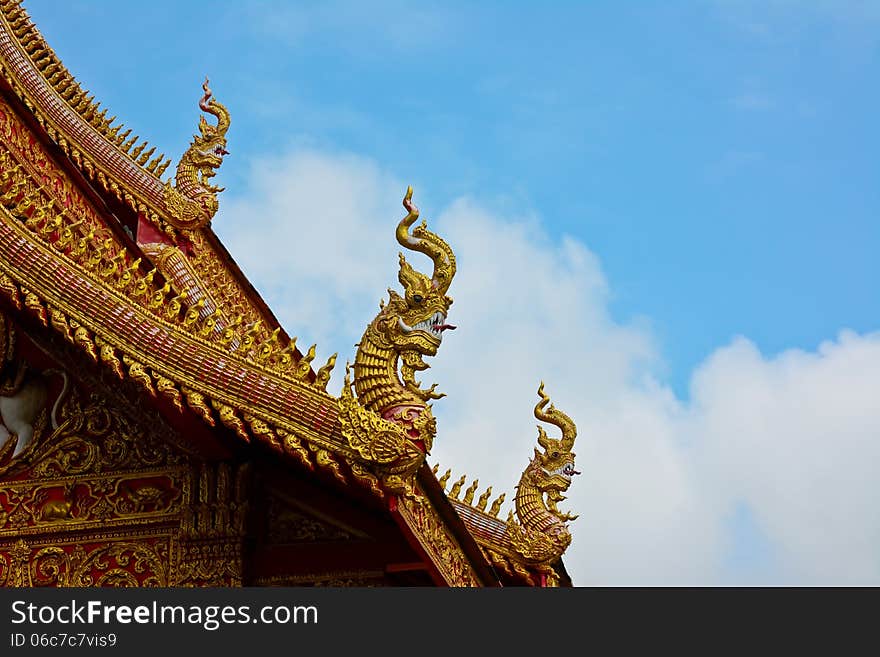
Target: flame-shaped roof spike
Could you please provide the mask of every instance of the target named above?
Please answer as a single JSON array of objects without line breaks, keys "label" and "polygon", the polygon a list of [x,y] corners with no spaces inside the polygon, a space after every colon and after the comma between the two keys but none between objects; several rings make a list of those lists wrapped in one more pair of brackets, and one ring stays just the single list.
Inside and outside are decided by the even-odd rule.
[{"label": "flame-shaped roof spike", "polygon": [[475,494],[479,484],[479,480],[475,479],[465,492],[463,500],[465,504],[471,505]]},{"label": "flame-shaped roof spike", "polygon": [[452,472],[451,468],[444,473],[444,475],[439,478],[438,481],[441,487],[445,490],[447,483],[451,476]]},{"label": "flame-shaped roof spike", "polygon": [[466,475],[462,475],[453,485],[448,496],[451,499],[457,500],[460,493],[461,489],[464,484],[466,480]]},{"label": "flame-shaped roof spike", "polygon": [[339,353],[335,353],[328,359],[327,363],[316,372],[315,387],[321,390],[325,390],[328,384]]},{"label": "flame-shaped roof spike", "polygon": [[489,514],[494,517],[497,517],[501,509],[502,504],[505,500],[506,494],[502,493],[493,503],[490,509]]},{"label": "flame-shaped roof spike", "polygon": [[485,510],[493,489],[490,485],[486,490],[480,497],[477,504],[477,509],[481,511]]}]

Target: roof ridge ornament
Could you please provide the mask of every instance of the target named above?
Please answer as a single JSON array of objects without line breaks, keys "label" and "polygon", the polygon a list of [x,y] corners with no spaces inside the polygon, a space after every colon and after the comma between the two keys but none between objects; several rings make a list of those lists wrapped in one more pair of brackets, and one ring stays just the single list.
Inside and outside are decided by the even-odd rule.
[{"label": "roof ridge ornament", "polygon": [[412,187],[408,187],[403,204],[408,213],[396,227],[397,241],[406,248],[427,255],[435,263],[431,278],[415,270],[400,253],[398,278],[404,289],[403,296],[389,289],[389,302],[380,304],[380,312],[367,327],[359,343],[353,366],[353,383],[356,399],[350,387],[352,381],[347,372],[340,405],[342,431],[349,443],[374,469],[388,489],[397,493],[409,494],[412,490],[411,479],[430,451],[436,432],[436,422],[428,402],[444,395],[435,392],[435,384],[423,390],[415,377],[415,373],[429,368],[422,357],[436,355],[442,341],[443,331],[456,328],[445,322],[452,299],[446,295],[455,272],[455,258],[451,248],[442,238],[428,230],[424,221],[410,232],[410,227],[419,219],[419,209],[412,204]]},{"label": "roof ridge ornament", "polygon": [[534,449],[534,456],[520,478],[515,499],[516,521],[512,512],[509,516],[506,528],[514,550],[528,562],[537,565],[549,566],[563,554],[571,542],[571,535],[566,523],[578,517],[558,510],[557,504],[565,499],[563,493],[568,490],[573,475],[581,474],[575,469],[573,448],[577,432],[575,424],[567,414],[556,409],[545,392],[543,380],[538,389],[540,400],[535,407],[534,414],[537,419],[556,426],[563,432],[560,439],[550,438],[542,426],[538,425],[538,443],[544,452]]},{"label": "roof ridge ornament", "polygon": [[211,125],[203,115],[199,119],[199,135],[194,135],[192,143],[181,158],[177,166],[174,186],[169,182],[165,184],[164,193],[169,223],[177,229],[195,230],[207,226],[219,208],[217,196],[225,188],[213,185],[210,181],[223,161],[224,156],[230,154],[226,149],[226,133],[230,124],[230,115],[226,107],[214,99],[207,76],[202,86],[205,95],[199,100],[199,108],[217,118],[217,125]]}]

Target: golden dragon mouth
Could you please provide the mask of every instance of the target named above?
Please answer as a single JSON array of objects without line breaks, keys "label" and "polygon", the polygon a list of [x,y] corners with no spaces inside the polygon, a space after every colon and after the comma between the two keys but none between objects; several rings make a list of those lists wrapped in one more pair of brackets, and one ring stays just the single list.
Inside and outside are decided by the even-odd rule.
[{"label": "golden dragon mouth", "polygon": [[438,343],[442,342],[442,333],[446,330],[453,330],[458,327],[445,323],[446,319],[445,313],[437,312],[429,318],[421,321],[412,326],[407,325],[402,318],[398,318],[398,325],[401,331],[405,334],[410,334],[414,332],[421,332],[434,339]]},{"label": "golden dragon mouth", "polygon": [[573,464],[569,463],[551,471],[544,468],[542,468],[543,472],[552,480],[557,480],[565,482],[566,489],[570,485],[573,476],[581,474],[580,472],[576,470]]}]

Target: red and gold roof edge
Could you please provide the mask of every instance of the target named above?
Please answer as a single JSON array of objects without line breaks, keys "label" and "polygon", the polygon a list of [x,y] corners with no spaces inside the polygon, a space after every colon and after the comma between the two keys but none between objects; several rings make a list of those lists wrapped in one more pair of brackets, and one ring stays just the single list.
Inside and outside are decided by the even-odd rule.
[{"label": "red and gold roof edge", "polygon": [[[122,125],[112,126],[115,117],[106,118],[107,110],[98,112],[100,104],[83,89],[63,64],[32,22],[19,0],[0,0],[0,75],[35,119],[50,141],[57,145],[79,170],[108,194],[173,238],[177,237],[177,232],[167,223],[166,192],[159,177],[170,162],[162,156],[147,161],[154,149],[145,150],[147,142],[137,145],[135,139],[126,139],[130,131],[120,132]],[[204,276],[205,283],[235,302],[238,312],[254,321],[257,317],[262,321],[261,336],[265,337],[279,326],[277,319],[259,294],[248,281],[209,226],[188,232],[185,239],[195,251],[195,265],[204,271],[212,261],[222,262],[221,271],[212,276]],[[282,332],[281,339],[286,341],[287,335]]]},{"label": "red and gold roof edge", "polygon": [[466,502],[453,498],[448,498],[450,503],[467,528],[469,534],[478,545],[486,560],[507,577],[529,586],[546,585],[554,586],[560,582],[560,577],[553,566],[524,564],[521,556],[516,551],[508,534],[506,522]]},{"label": "red and gold roof edge", "polygon": [[[447,503],[454,509],[457,516],[461,518],[469,534],[479,547],[485,559],[506,579],[530,586],[554,586],[567,581],[567,574],[557,572],[562,563],[548,564],[530,564],[525,562],[511,539],[508,529],[508,523],[498,517],[507,493],[498,495],[487,512],[492,494],[493,486],[488,486],[475,504],[474,499],[478,493],[479,479],[473,480],[462,496],[462,491],[467,479],[466,475],[462,476],[447,489],[452,472],[450,468],[437,480],[437,485]],[[439,463],[430,471],[432,477],[436,477],[439,467]]]},{"label": "red and gold roof edge", "polygon": [[[2,181],[3,220],[0,224],[0,289],[14,308],[28,312],[116,374],[136,381],[151,395],[163,395],[181,410],[185,404],[212,427],[219,421],[247,442],[255,439],[293,457],[310,469],[317,465],[345,477],[338,462],[354,456],[339,434],[335,398],[309,384],[222,350],[191,329],[184,314],[159,316],[159,308],[182,310],[179,302],[167,298],[171,291],[154,290],[139,269],[124,268],[125,251],[110,244],[85,241],[78,263],[69,256],[76,247],[58,247],[64,240],[64,216],[56,230],[53,216],[35,220],[39,209],[47,206],[44,189]],[[134,303],[128,291],[141,287],[160,302],[153,309]],[[359,472],[352,478],[371,487],[368,474]],[[4,177],[15,178],[9,167],[3,167]]]},{"label": "red and gold roof edge", "polygon": [[0,17],[4,29],[0,30],[0,58],[3,62],[2,75],[49,136],[87,176],[134,210],[158,224],[165,208],[162,183],[159,178],[171,161],[162,161],[161,156],[148,162],[152,150],[144,151],[147,142],[133,149],[134,141],[125,139],[120,126],[110,127],[115,117],[106,118],[106,110],[98,112],[100,104],[80,86],[39,32],[18,0],[1,0]]}]

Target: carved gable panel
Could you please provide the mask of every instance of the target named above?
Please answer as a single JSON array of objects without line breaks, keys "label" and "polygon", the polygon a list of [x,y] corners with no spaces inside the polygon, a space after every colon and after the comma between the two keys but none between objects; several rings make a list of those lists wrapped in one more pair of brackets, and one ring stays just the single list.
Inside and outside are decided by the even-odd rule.
[{"label": "carved gable panel", "polygon": [[82,367],[82,354],[52,336],[24,334],[8,317],[0,316],[0,578],[0,586],[228,586],[241,584],[241,550],[246,512],[247,467],[200,460],[157,411],[142,403],[139,390],[124,380],[113,385],[97,370]]}]

